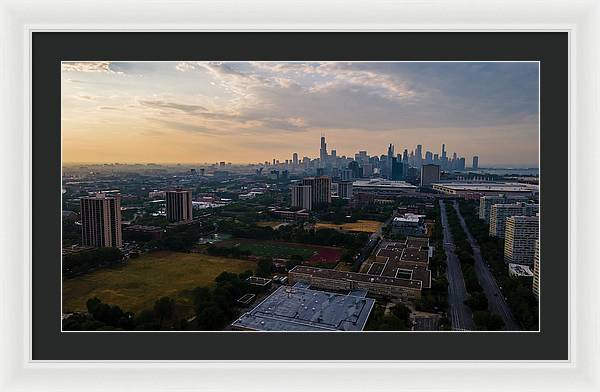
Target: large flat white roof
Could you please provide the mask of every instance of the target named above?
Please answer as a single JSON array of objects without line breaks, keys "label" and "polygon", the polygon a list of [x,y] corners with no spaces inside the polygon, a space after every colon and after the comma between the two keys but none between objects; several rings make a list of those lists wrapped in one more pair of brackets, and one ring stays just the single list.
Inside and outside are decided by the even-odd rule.
[{"label": "large flat white roof", "polygon": [[364,180],[357,180],[353,182],[353,187],[370,187],[387,188],[391,189],[396,188],[416,188],[415,186],[404,181],[398,181],[382,179],[366,179]]},{"label": "large flat white roof", "polygon": [[533,192],[539,190],[539,186],[532,184],[508,182],[440,182],[432,184],[433,185],[459,191],[478,191],[519,192],[517,191],[526,192]]}]

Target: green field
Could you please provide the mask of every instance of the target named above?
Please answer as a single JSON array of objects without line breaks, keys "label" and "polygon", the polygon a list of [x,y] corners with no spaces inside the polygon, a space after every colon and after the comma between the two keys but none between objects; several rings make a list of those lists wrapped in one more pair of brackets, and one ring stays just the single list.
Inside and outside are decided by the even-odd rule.
[{"label": "green field", "polygon": [[89,298],[97,297],[106,303],[119,306],[125,311],[138,312],[142,310],[151,308],[156,300],[164,295],[176,299],[180,313],[185,314],[191,313],[192,307],[190,298],[185,295],[185,290],[190,290],[200,286],[208,286],[213,284],[214,278],[224,271],[239,273],[249,270],[254,271],[256,264],[252,261],[214,257],[202,254],[161,251],[145,254],[136,259],[131,260],[124,266],[117,269],[104,269],[79,277],[63,280],[63,312],[86,311],[86,302]]},{"label": "green field", "polygon": [[298,255],[307,260],[311,258],[314,254],[318,252],[317,248],[309,246],[287,244],[285,243],[275,243],[266,241],[256,242],[251,242],[238,239],[220,243],[219,246],[236,247],[242,250],[246,250],[250,251],[252,255],[260,257],[282,258],[287,259],[294,255]]}]

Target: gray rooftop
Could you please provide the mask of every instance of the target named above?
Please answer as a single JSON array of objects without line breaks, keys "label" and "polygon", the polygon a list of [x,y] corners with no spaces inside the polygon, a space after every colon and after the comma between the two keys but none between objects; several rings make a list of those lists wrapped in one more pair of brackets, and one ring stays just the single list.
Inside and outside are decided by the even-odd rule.
[{"label": "gray rooftop", "polygon": [[361,331],[364,327],[375,302],[373,299],[352,295],[337,294],[300,287],[281,286],[254,308],[240,317],[232,324],[233,328],[262,331]]}]

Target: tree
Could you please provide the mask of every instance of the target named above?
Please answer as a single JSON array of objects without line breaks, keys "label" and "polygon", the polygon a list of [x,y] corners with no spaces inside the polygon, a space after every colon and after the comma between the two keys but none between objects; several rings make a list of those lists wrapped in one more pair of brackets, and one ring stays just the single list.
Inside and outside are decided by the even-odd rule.
[{"label": "tree", "polygon": [[257,266],[256,275],[262,277],[268,277],[271,275],[272,269],[272,259],[268,258],[262,258],[258,261]]},{"label": "tree", "polygon": [[159,318],[159,326],[162,328],[164,320],[168,320],[172,318],[175,310],[175,301],[168,297],[163,297],[155,302],[154,307],[154,311],[155,315]]},{"label": "tree", "polygon": [[286,265],[286,269],[289,270],[293,269],[295,266],[300,265],[302,264],[304,260],[302,256],[298,255],[292,255],[288,261],[287,259]]}]

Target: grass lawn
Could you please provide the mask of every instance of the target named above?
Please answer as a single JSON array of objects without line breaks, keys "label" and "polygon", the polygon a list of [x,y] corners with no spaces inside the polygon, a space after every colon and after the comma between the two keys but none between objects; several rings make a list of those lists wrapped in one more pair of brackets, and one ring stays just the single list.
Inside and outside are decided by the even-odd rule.
[{"label": "grass lawn", "polygon": [[178,313],[187,314],[192,312],[191,298],[187,297],[185,291],[201,286],[208,286],[213,284],[214,278],[224,271],[239,273],[256,268],[255,262],[245,260],[221,258],[195,253],[181,253],[164,251],[145,254],[136,259],[130,260],[126,266],[115,269],[109,269],[99,270],[89,274],[63,281],[63,311],[86,311],[86,300],[92,297],[99,297],[105,304],[118,305],[125,311],[132,311],[137,313],[142,310],[152,308],[156,300],[163,296],[168,296],[177,300],[178,308]]},{"label": "grass lawn", "polygon": [[327,223],[321,222],[317,223],[316,227],[317,229],[324,228],[331,228],[344,231],[363,232],[371,233],[375,232],[383,226],[383,222],[376,221],[372,220],[360,220],[350,223],[345,223],[340,225],[331,223]]}]

